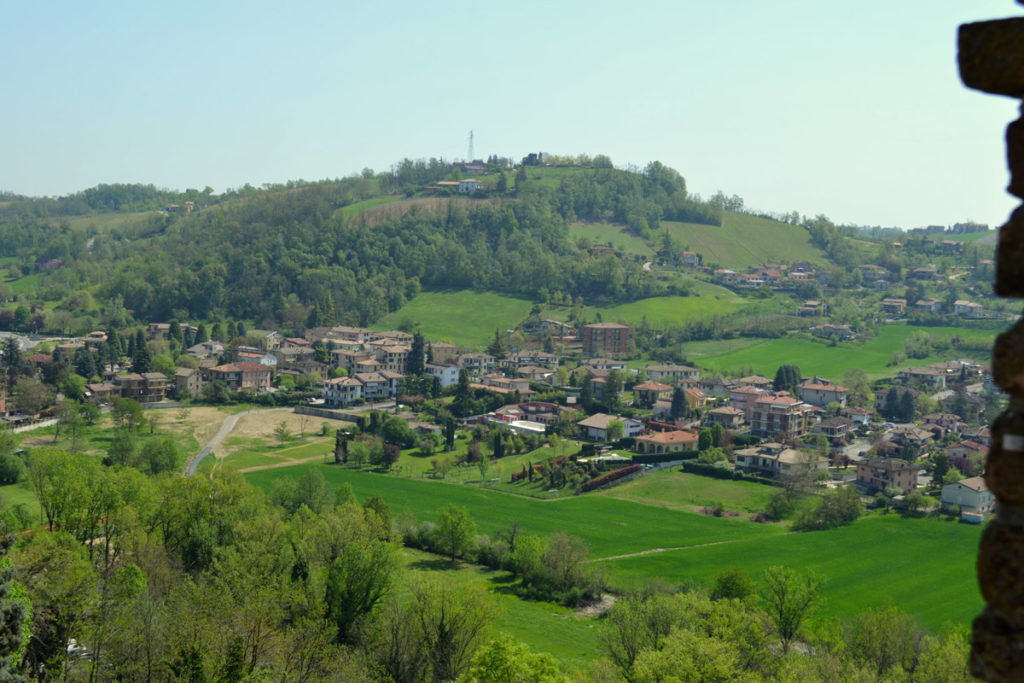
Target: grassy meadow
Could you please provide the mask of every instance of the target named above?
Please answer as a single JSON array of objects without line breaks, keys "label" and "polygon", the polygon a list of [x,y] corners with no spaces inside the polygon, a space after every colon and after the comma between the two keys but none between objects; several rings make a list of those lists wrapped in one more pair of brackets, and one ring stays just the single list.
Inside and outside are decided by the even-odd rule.
[{"label": "grassy meadow", "polygon": [[802,260],[817,264],[824,264],[826,259],[822,251],[811,244],[809,234],[805,229],[764,218],[729,212],[724,212],[722,226],[715,226],[667,221],[662,221],[662,229],[668,230],[685,248],[702,254],[705,265],[717,264],[721,267],[741,269],[765,263],[789,263]]},{"label": "grassy meadow", "polygon": [[380,319],[372,327],[379,330],[393,329],[397,327],[416,328],[430,341],[445,341],[468,347],[484,347],[492,337],[496,329],[505,330],[516,326],[529,312],[532,306],[531,302],[488,292],[475,292],[471,290],[422,292],[400,309]]},{"label": "grassy meadow", "polygon": [[924,332],[937,339],[946,339],[958,335],[969,341],[994,341],[995,331],[950,327],[917,327],[901,325],[886,325],[877,337],[865,341],[841,342],[834,346],[807,338],[789,336],[775,339],[755,340],[748,339],[691,343],[685,346],[686,355],[709,374],[748,368],[767,376],[773,376],[779,365],[796,362],[804,376],[817,375],[838,380],[848,368],[861,368],[873,379],[894,375],[902,368],[919,366],[948,359],[951,354],[935,355],[922,359],[908,359],[895,366],[888,366],[894,352],[902,352],[906,339],[916,332]]},{"label": "grassy meadow", "polygon": [[603,493],[542,502],[472,486],[404,479],[328,466],[308,464],[291,468],[248,473],[245,477],[266,491],[276,476],[300,476],[306,469],[317,466],[332,486],[349,483],[360,500],[377,493],[386,499],[395,517],[408,513],[421,520],[434,519],[435,511],[449,502],[465,506],[476,522],[479,533],[489,533],[518,521],[525,533],[544,535],[563,530],[582,537],[614,586],[628,587],[656,577],[675,584],[691,580],[709,582],[723,567],[741,566],[754,578],[766,567],[777,563],[816,571],[824,577],[822,615],[850,614],[891,601],[935,629],[965,626],[982,606],[972,570],[981,529],[942,520],[870,515],[849,526],[826,532],[790,533],[784,526],[756,524],[742,519],[707,517],[685,509],[715,499],[730,508],[755,509],[772,490],[757,485],[737,486],[732,482],[687,477],[674,472],[660,473]]},{"label": "grassy meadow", "polygon": [[636,254],[648,257],[653,255],[654,251],[644,239],[628,232],[622,226],[606,223],[575,223],[569,226],[569,236],[575,243],[584,238],[588,240],[593,244],[611,244],[614,248],[624,252]]}]

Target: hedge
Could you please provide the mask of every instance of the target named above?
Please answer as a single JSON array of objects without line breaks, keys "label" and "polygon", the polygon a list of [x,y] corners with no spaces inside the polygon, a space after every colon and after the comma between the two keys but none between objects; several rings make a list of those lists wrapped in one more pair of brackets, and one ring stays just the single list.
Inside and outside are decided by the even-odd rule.
[{"label": "hedge", "polygon": [[580,492],[587,492],[599,488],[617,480],[642,470],[643,465],[631,465],[612,471],[583,483],[580,487]]},{"label": "hedge", "polygon": [[698,457],[700,451],[694,450],[687,450],[674,453],[660,454],[636,454],[632,455],[632,459],[633,463],[644,464],[652,464],[683,460],[690,460]]}]

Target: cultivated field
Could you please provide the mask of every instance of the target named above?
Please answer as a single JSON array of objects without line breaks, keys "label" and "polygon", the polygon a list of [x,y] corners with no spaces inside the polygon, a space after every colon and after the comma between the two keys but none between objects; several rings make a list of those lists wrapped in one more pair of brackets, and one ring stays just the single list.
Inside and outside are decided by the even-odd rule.
[{"label": "cultivated field", "polygon": [[[915,327],[900,325],[886,325],[878,336],[865,342],[841,342],[835,346],[801,337],[783,337],[779,339],[714,341],[687,344],[684,348],[688,358],[704,369],[707,374],[749,368],[767,376],[773,376],[779,366],[788,363],[796,363],[804,376],[817,375],[837,380],[848,368],[861,368],[873,379],[893,375],[903,368],[947,360],[952,356],[968,356],[968,352],[953,352],[921,359],[908,359],[896,366],[888,366],[894,352],[901,352],[908,337],[916,332],[924,332],[936,339],[946,339],[958,335],[967,341],[994,341],[996,331],[946,327]],[[979,360],[988,361],[987,354]]]},{"label": "cultivated field", "polygon": [[808,232],[803,228],[749,215],[725,212],[722,226],[718,226],[662,221],[662,228],[668,230],[685,247],[703,255],[705,265],[717,264],[721,267],[740,269],[765,263],[789,263],[802,260],[820,264],[826,260],[821,250],[811,244]]},{"label": "cultivated field", "polygon": [[398,328],[418,329],[430,341],[445,341],[468,347],[484,347],[492,337],[496,329],[503,331],[514,327],[529,314],[532,302],[487,292],[475,292],[471,290],[422,292],[400,309],[379,320],[372,327],[379,330]]}]

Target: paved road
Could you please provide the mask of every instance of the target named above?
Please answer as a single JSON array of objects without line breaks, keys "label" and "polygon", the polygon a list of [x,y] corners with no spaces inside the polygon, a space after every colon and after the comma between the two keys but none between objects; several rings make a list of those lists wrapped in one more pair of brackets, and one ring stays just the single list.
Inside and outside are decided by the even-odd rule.
[{"label": "paved road", "polygon": [[191,476],[195,474],[200,464],[223,440],[234,428],[239,418],[243,416],[256,413],[277,412],[293,412],[292,408],[268,408],[264,409],[256,409],[235,414],[230,416],[225,419],[217,433],[188,464],[186,470],[186,476]]}]

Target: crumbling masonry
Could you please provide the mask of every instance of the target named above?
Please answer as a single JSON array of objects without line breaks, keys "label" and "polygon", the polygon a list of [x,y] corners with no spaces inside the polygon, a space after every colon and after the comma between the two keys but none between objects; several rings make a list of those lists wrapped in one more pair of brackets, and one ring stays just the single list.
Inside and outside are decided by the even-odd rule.
[{"label": "crumbling masonry", "polygon": [[[1024,322],[1019,322],[997,338],[993,353],[993,373],[996,383],[1011,396],[1008,408],[993,424],[991,449],[986,469],[986,482],[998,501],[998,513],[983,532],[978,558],[978,579],[987,607],[975,620],[972,634],[971,673],[987,681],[1024,681]],[[1024,16],[962,25],[959,34],[959,63],[962,80],[970,88],[1024,100]],[[1024,298],[1024,207],[1018,207],[1000,229],[997,257],[995,291],[1001,297]],[[1008,125],[1006,136],[1011,195],[1024,199],[1024,116]]]}]

